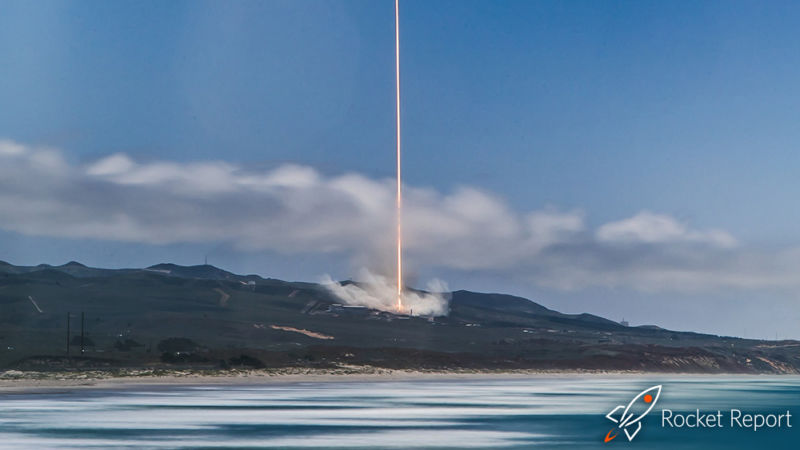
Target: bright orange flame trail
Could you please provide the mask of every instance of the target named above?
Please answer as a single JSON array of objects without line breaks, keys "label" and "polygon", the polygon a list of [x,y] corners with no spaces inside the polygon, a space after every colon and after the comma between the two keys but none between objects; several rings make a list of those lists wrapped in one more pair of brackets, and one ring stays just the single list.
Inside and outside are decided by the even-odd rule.
[{"label": "bright orange flame trail", "polygon": [[400,58],[399,35],[399,0],[395,0],[395,22],[396,78],[396,163],[397,192],[396,194],[397,210],[397,307],[398,311],[403,311],[402,296],[403,287],[402,276],[402,200],[401,177],[401,141],[400,96]]}]

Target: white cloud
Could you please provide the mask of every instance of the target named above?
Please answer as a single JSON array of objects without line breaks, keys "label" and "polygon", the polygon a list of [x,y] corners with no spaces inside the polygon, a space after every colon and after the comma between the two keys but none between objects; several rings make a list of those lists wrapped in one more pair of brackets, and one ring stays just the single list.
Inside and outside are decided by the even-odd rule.
[{"label": "white cloud", "polygon": [[679,222],[671,216],[643,211],[632,217],[600,226],[596,233],[598,240],[605,242],[622,243],[667,243],[688,242],[701,243],[721,247],[732,247],[736,245],[736,240],[728,233],[722,230],[713,230],[699,231],[689,229],[687,225]]},{"label": "white cloud", "polygon": [[135,164],[131,158],[124,154],[114,154],[98,161],[88,166],[86,170],[86,174],[93,176],[112,176],[130,172],[135,166]]},{"label": "white cloud", "polygon": [[[224,162],[138,162],[124,154],[116,154],[85,165],[68,164],[58,150],[31,147],[9,141],[0,141],[0,229],[36,236],[98,239],[153,244],[192,242],[229,244],[243,251],[271,251],[295,254],[336,253],[356,267],[365,266],[386,274],[393,268],[395,215],[394,182],[353,173],[327,176],[309,167],[287,164],[263,172]],[[461,187],[448,193],[406,185],[404,192],[404,247],[408,268],[438,268],[489,272],[558,289],[578,289],[600,286],[664,291],[770,287],[796,289],[800,286],[800,251],[793,249],[757,249],[740,244],[727,231],[697,229],[672,217],[647,211],[590,229],[581,211],[540,210],[523,212],[512,209],[503,199],[474,187]]]},{"label": "white cloud", "polygon": [[0,139],[0,156],[15,156],[24,154],[28,150],[26,150],[25,146],[12,141]]}]

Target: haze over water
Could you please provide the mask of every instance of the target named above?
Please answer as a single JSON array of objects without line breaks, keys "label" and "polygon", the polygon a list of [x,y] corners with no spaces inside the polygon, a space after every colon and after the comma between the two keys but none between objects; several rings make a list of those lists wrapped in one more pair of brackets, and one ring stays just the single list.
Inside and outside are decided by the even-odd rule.
[{"label": "haze over water", "polygon": [[[264,385],[163,386],[114,389],[82,389],[40,393],[0,394],[0,448],[323,448],[603,448],[632,445],[642,448],[750,448],[769,445],[772,449],[793,448],[800,438],[800,424],[791,428],[754,430],[729,428],[709,430],[661,428],[661,408],[687,412],[737,408],[747,412],[780,413],[796,408],[800,400],[800,377],[616,377],[566,376],[476,380],[373,382],[283,383]],[[614,425],[603,416],[618,404],[627,404],[641,389],[662,383],[663,393],[652,413],[644,419],[642,431],[631,444],[623,438],[603,445],[603,437]]]}]

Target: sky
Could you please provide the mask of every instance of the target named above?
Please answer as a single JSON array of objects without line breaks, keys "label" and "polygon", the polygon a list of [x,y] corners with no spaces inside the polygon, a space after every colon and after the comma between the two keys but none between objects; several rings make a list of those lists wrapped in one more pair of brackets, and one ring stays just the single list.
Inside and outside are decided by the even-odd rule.
[{"label": "sky", "polygon": [[[569,2],[401,0],[402,105],[408,284],[421,286],[436,277],[452,288],[518,294],[563,312],[586,312],[638,324],[760,338],[800,338],[800,242],[797,175],[800,164],[796,119],[800,105],[800,44],[796,30],[800,9],[796,2],[692,1]],[[61,264],[73,259],[98,267],[142,267],[166,261],[184,264],[210,263],[232,271],[293,280],[354,277],[361,269],[392,273],[394,144],[394,4],[389,0],[188,2],[0,1],[0,259],[16,264]]]}]

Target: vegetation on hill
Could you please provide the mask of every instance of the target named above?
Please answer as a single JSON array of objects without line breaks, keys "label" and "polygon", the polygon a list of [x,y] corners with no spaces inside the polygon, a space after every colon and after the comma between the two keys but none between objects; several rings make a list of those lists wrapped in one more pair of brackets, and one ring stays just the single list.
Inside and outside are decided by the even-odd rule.
[{"label": "vegetation on hill", "polygon": [[[671,331],[655,327],[626,327],[598,316],[562,314],[520,297],[464,291],[453,291],[449,316],[435,318],[409,317],[362,309],[336,308],[337,301],[320,285],[237,275],[208,265],[187,267],[164,263],[145,269],[94,269],[74,262],[59,266],[16,266],[0,262],[0,367],[37,370],[97,367],[194,367],[206,369],[236,367],[337,367],[352,365],[416,369],[578,369],[689,372],[792,373],[800,372],[800,341],[762,341]],[[81,312],[84,316],[84,354],[80,354]],[[67,333],[67,314],[71,315],[69,337]]]}]

